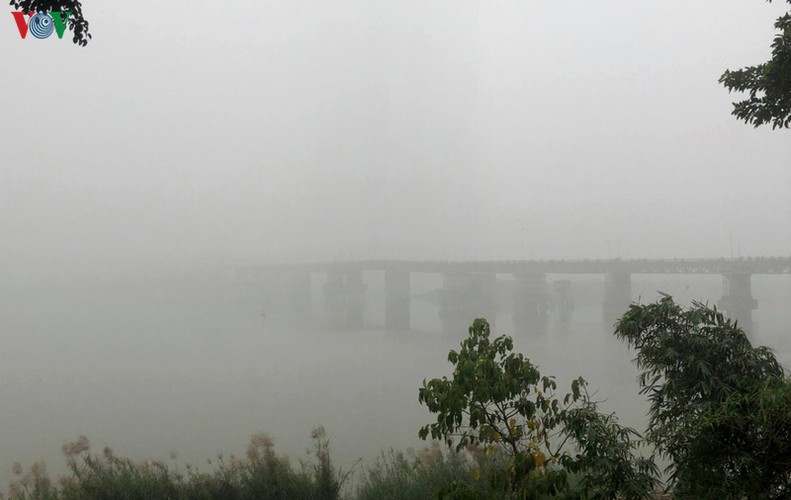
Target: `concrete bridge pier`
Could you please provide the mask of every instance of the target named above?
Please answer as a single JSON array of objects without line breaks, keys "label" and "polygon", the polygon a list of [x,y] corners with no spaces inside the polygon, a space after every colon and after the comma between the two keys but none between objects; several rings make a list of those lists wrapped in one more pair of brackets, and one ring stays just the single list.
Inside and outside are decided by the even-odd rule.
[{"label": "concrete bridge pier", "polygon": [[440,304],[439,315],[442,322],[443,334],[451,336],[465,335],[475,318],[485,318],[494,327],[497,311],[496,288],[496,275],[492,273],[446,273],[443,278],[443,288],[440,293]]},{"label": "concrete bridge pier", "polygon": [[519,273],[515,275],[514,290],[514,307],[513,320],[515,332],[521,335],[534,334],[542,335],[546,333],[549,304],[549,296],[546,289],[546,276],[542,273]]},{"label": "concrete bridge pier", "polygon": [[364,328],[365,296],[366,286],[363,281],[363,274],[362,270],[354,270],[346,274],[346,298],[347,302],[346,311],[346,323],[349,328],[354,330],[358,330]]},{"label": "concrete bridge pier", "polygon": [[331,327],[339,330],[345,326],[345,311],[344,274],[339,271],[331,270],[327,272],[327,283],[323,286],[324,302],[324,307],[327,318]]},{"label": "concrete bridge pier", "polygon": [[307,319],[311,316],[312,310],[312,296],[311,273],[306,270],[292,272],[288,280],[288,300],[287,307],[291,317],[299,319]]},{"label": "concrete bridge pier", "polygon": [[606,332],[612,332],[614,323],[626,312],[632,300],[631,274],[626,271],[610,271],[605,274],[603,311],[603,325]]},{"label": "concrete bridge pier", "polygon": [[553,307],[555,321],[561,325],[570,325],[574,308],[574,304],[571,292],[571,281],[565,280],[560,280],[553,283],[552,303]]},{"label": "concrete bridge pier", "polygon": [[362,281],[362,270],[353,270],[349,271],[328,271],[328,280],[323,289],[325,300],[325,308],[331,327],[338,329],[361,329],[364,324],[363,320],[364,312],[364,298],[366,287]]},{"label": "concrete bridge pier", "polygon": [[409,271],[393,270],[385,270],[385,325],[387,331],[409,331],[411,326],[411,276]]},{"label": "concrete bridge pier", "polygon": [[757,309],[757,300],[753,298],[751,291],[751,274],[748,272],[731,272],[723,274],[723,297],[718,303],[718,307],[728,314],[727,316],[738,321],[738,325],[749,335],[753,333],[752,311]]}]

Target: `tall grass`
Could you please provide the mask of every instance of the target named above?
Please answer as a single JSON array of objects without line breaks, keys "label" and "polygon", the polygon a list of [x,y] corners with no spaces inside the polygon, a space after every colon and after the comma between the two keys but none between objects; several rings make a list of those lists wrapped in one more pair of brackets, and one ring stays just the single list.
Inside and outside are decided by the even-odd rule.
[{"label": "tall grass", "polygon": [[499,478],[507,466],[507,458],[499,452],[472,446],[461,452],[456,452],[433,441],[429,446],[421,450],[404,453],[391,450],[382,454],[376,462],[365,470],[356,490],[357,498],[361,500],[375,500],[379,499],[396,500],[440,498],[473,498],[477,499],[504,498],[504,491],[497,487]]},{"label": "tall grass", "polygon": [[188,465],[184,474],[160,461],[135,462],[129,459],[116,456],[111,449],[105,448],[101,454],[92,453],[88,439],[82,436],[76,441],[62,446],[69,473],[55,481],[49,477],[43,464],[34,464],[26,471],[18,464],[14,465],[15,481],[11,484],[6,498],[10,500],[24,500],[169,499],[176,500],[227,499],[231,500],[262,499],[287,499],[332,500],[339,498],[342,484],[349,477],[339,473],[331,462],[327,437],[323,427],[317,427],[312,434],[315,449],[314,460],[296,467],[291,464],[288,458],[275,453],[272,439],[265,434],[252,435],[245,458],[232,457],[227,461],[220,455],[215,472],[202,472]]},{"label": "tall grass", "polygon": [[[258,499],[335,500],[344,497],[362,500],[478,499],[542,498],[511,491],[508,482],[513,470],[513,461],[499,449],[471,446],[459,453],[435,441],[425,448],[404,453],[392,450],[382,454],[373,464],[363,468],[355,485],[350,485],[350,473],[337,470],[331,461],[329,441],[323,428],[318,426],[312,433],[314,446],[312,459],[295,465],[286,457],[275,452],[272,439],[266,434],[253,434],[244,457],[218,457],[213,472],[201,471],[189,465],[183,469],[155,460],[135,461],[118,456],[108,447],[99,454],[92,452],[88,439],[83,437],[62,447],[69,473],[54,480],[49,477],[43,464],[35,463],[26,471],[17,463],[13,469],[16,478],[3,499],[12,500],[237,500]],[[571,489],[557,497],[566,499],[586,498],[578,493],[573,476]]]}]

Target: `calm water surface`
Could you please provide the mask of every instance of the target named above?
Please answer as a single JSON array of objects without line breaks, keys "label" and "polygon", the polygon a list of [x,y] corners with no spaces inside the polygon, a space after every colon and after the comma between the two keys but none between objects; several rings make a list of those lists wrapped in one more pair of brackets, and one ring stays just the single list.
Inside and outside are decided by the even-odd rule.
[{"label": "calm water surface", "polygon": [[[8,484],[12,464],[44,460],[51,474],[64,471],[60,445],[84,433],[98,451],[106,445],[131,458],[166,458],[175,451],[179,462],[209,468],[205,460],[219,454],[243,454],[250,434],[262,431],[273,435],[278,450],[300,460],[310,445],[310,430],[319,423],[327,428],[338,463],[347,467],[358,457],[370,462],[383,449],[421,446],[416,431],[431,418],[417,402],[417,389],[423,379],[448,374],[447,351],[458,346],[465,332],[453,338],[441,335],[435,308],[426,302],[415,302],[412,318],[418,332],[390,335],[378,330],[352,333],[275,324],[277,318],[261,318],[259,305],[227,290],[215,293],[205,286],[103,285],[6,287],[0,312],[0,399],[3,403],[0,430],[0,487]],[[625,424],[642,428],[646,406],[637,393],[632,352],[602,329],[600,308],[580,295],[571,327],[534,338],[516,337],[516,348],[564,383],[577,375],[585,376],[607,409],[617,412]],[[774,347],[786,366],[791,366],[791,338],[786,327],[791,321],[791,276],[757,276],[753,278],[753,294],[758,300],[756,342]],[[698,297],[715,303],[721,294],[721,280],[715,276],[635,276],[632,295],[653,301],[661,289],[686,302]],[[510,333],[511,323],[506,314],[497,319],[497,333]],[[595,288],[601,280],[591,277],[580,281],[577,289]],[[375,283],[370,289],[373,303],[382,298]],[[437,280],[414,285],[428,289],[437,286]],[[381,305],[371,304],[372,316],[381,315]]]}]

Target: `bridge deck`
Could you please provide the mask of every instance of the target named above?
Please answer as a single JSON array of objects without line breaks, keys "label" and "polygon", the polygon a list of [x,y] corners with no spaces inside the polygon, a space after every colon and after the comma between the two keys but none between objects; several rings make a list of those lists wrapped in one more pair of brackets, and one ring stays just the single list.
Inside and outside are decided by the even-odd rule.
[{"label": "bridge deck", "polygon": [[305,264],[286,264],[264,267],[290,268],[301,269],[319,272],[324,271],[393,271],[431,273],[492,273],[515,274],[519,273],[550,274],[601,274],[611,272],[619,272],[635,274],[720,274],[737,273],[760,274],[791,274],[791,257],[759,257],[736,259],[695,259],[567,260],[484,261],[411,261],[389,260],[340,261]]}]

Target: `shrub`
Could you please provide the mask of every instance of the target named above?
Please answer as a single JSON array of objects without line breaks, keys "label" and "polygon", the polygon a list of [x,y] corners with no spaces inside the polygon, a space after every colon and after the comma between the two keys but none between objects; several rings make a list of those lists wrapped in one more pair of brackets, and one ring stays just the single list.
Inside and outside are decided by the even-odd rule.
[{"label": "shrub", "polygon": [[650,406],[647,440],[656,445],[661,453],[672,460],[668,470],[675,495],[686,498],[791,498],[791,383],[769,348],[753,347],[744,332],[714,308],[698,303],[686,310],[675,304],[671,296],[663,296],[657,303],[631,306],[616,325],[615,334],[637,350],[636,363],[642,370],[639,380],[642,393],[648,395]]},{"label": "shrub", "polygon": [[[586,381],[580,377],[571,383],[571,392],[561,398],[555,394],[557,385],[553,377],[542,376],[538,368],[520,354],[513,352],[513,340],[505,335],[490,340],[490,328],[485,319],[475,319],[459,352],[451,350],[447,358],[454,367],[452,378],[425,380],[419,391],[419,399],[436,417],[435,423],[424,426],[418,434],[422,438],[443,439],[458,450],[477,445],[498,449],[510,459],[498,474],[492,474],[492,485],[501,488],[504,494],[527,498],[542,498],[561,495],[565,497],[648,498],[656,483],[656,468],[651,458],[641,458],[635,454],[640,436],[634,430],[620,426],[615,416],[600,414],[597,404],[588,396]],[[578,476],[572,482],[571,474]]]}]

